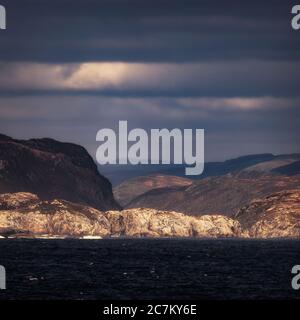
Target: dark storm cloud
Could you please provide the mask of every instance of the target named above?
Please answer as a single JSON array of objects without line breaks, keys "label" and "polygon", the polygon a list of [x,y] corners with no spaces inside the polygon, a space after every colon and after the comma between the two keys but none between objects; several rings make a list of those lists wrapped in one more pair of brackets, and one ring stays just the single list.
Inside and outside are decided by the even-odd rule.
[{"label": "dark storm cloud", "polygon": [[[249,1],[227,0],[222,1],[194,0],[66,0],[16,0],[12,1],[0,0],[7,8],[8,29],[4,32],[0,32],[0,95],[51,95],[55,94],[123,96],[129,97],[156,96],[217,96],[221,97],[240,96],[295,96],[299,94],[297,85],[300,80],[300,48],[299,33],[291,28],[291,10],[293,3],[288,0]],[[83,63],[106,62],[120,62],[127,62],[127,76],[116,76],[115,66],[111,64],[111,69],[114,73],[114,78],[107,78],[90,81],[77,77],[75,86],[71,78],[81,69]],[[143,66],[138,76],[134,68],[130,64],[140,62]],[[55,65],[55,70],[60,69],[59,74],[49,67],[49,64]],[[25,63],[38,63],[42,66],[30,65],[26,67]],[[38,68],[44,71],[37,75]],[[91,73],[90,78],[94,77],[96,73]],[[102,73],[101,67],[98,73]]]},{"label": "dark storm cloud", "polygon": [[290,23],[293,2],[288,0],[250,1],[228,0],[224,1],[192,0],[153,0],[149,1],[139,0],[29,0],[1,0],[1,4],[6,5],[8,17],[8,30],[0,33],[0,60],[8,61],[70,62],[99,61],[184,62],[255,58],[259,59],[288,60],[298,60],[300,48],[299,34],[292,30]]}]

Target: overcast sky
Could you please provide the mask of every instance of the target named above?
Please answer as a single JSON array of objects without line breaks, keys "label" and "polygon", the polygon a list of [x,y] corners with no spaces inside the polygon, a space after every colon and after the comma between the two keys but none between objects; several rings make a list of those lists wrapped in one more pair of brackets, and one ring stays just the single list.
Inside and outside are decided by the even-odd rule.
[{"label": "overcast sky", "polygon": [[206,132],[206,160],[222,160],[245,154],[272,152],[276,154],[300,152],[300,31],[294,31],[291,27],[293,1],[285,0],[250,1],[224,0],[220,1],[156,0],[0,0],[7,10],[7,31],[0,30],[0,132],[18,138],[47,137],[83,144],[94,157],[97,145],[95,139],[97,130],[107,127],[115,128],[120,120],[128,120],[130,128],[204,128]]}]

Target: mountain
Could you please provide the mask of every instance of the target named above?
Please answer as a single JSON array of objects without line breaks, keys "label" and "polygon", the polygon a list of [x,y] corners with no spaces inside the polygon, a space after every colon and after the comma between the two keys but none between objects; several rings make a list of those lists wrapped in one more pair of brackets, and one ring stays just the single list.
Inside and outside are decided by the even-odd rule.
[{"label": "mountain", "polygon": [[85,204],[101,210],[119,209],[119,206],[113,197],[111,183],[103,176],[99,174],[97,167],[88,153],[83,147],[69,143],[64,143],[49,139],[16,140],[4,135],[0,135],[0,193],[30,192],[38,195],[39,199],[48,200],[57,198],[81,204]]},{"label": "mountain", "polygon": [[300,174],[300,161],[296,161],[291,163],[290,163],[283,166],[272,169],[272,172],[278,173],[279,174],[291,176],[293,175]]},{"label": "mountain", "polygon": [[252,166],[250,166],[242,170],[243,172],[254,173],[254,172],[261,173],[276,173],[286,175],[285,170],[288,174],[288,171],[290,171],[288,175],[294,175],[300,173],[295,170],[289,170],[284,169],[288,167],[296,168],[299,167],[299,164],[295,166],[295,164],[299,163],[298,159],[291,156],[290,158],[277,158],[273,160],[267,161],[262,162]]},{"label": "mountain", "polygon": [[[105,176],[109,178],[113,185],[116,186],[125,181],[139,176],[158,175],[169,175],[192,179],[195,180],[203,179],[209,177],[225,175],[229,173],[234,173],[245,170],[248,172],[254,172],[277,173],[281,174],[280,168],[287,165],[291,165],[295,162],[300,161],[300,154],[276,155],[266,153],[264,154],[258,154],[242,156],[234,159],[227,160],[223,162],[206,162],[205,165],[203,174],[199,176],[185,176],[185,165],[106,165],[98,167]],[[289,175],[299,174],[299,162],[296,170],[289,169]]]},{"label": "mountain", "polygon": [[134,178],[127,180],[119,185],[113,189],[114,197],[118,201],[120,205],[125,206],[129,203],[134,199],[142,194],[146,193],[147,191],[159,188],[171,187],[178,186],[188,186],[192,184],[192,180],[185,178],[167,175],[150,175],[148,176],[143,176]]},{"label": "mountain", "polygon": [[234,217],[239,220],[244,229],[248,230],[250,237],[261,238],[288,237],[292,236],[298,238],[300,237],[300,189],[294,189],[296,190],[283,191],[270,195],[262,199],[257,199],[250,202],[250,204],[240,209]]},{"label": "mountain", "polygon": [[247,204],[252,200],[256,198],[261,198],[275,192],[280,191],[294,189],[300,187],[300,175],[291,176],[287,176],[263,174],[250,175],[247,173],[241,172],[236,174],[228,174],[223,176],[206,178],[201,180],[195,181],[190,186],[183,186],[166,188],[154,189],[139,196],[129,203],[125,208],[135,208],[144,207],[162,210],[177,211],[192,215],[198,215],[220,213],[230,217],[234,216],[239,209]]},{"label": "mountain", "polygon": [[28,193],[15,193],[13,194],[4,194],[0,195],[0,236],[37,237],[69,236],[76,237],[107,237],[112,236],[117,237],[121,236],[138,237],[232,237],[241,236],[241,228],[239,222],[230,218],[216,215],[212,216],[192,217],[176,212],[171,212],[148,209],[135,209],[120,211],[99,211],[90,207],[76,204],[64,200],[54,199],[49,201],[45,200],[40,200],[36,195]]}]

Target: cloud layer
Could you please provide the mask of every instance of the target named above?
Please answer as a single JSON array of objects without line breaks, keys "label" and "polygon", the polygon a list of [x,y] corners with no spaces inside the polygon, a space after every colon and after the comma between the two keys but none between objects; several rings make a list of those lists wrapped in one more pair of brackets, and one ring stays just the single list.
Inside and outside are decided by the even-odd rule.
[{"label": "cloud layer", "polygon": [[250,1],[230,0],[219,1],[211,0],[153,0],[149,1],[133,0],[28,0],[2,0],[1,3],[6,6],[8,14],[8,31],[0,34],[0,60],[7,61],[70,62],[114,61],[141,62],[190,62],[251,59],[278,60],[299,60],[300,44],[298,34],[291,29],[291,8],[295,3],[291,0],[269,0],[265,1],[255,0]]},{"label": "cloud layer", "polygon": [[289,153],[298,151],[300,130],[299,126],[300,116],[299,99],[264,97],[260,98],[124,98],[89,96],[77,96],[63,95],[59,96],[8,97],[0,98],[0,126],[4,133],[20,138],[43,137],[51,137],[65,141],[71,141],[86,146],[94,157],[97,148],[96,137],[97,131],[102,128],[112,128],[117,130],[119,120],[128,120],[129,128],[143,128],[147,130],[154,128],[204,128],[206,136],[206,160],[224,160],[231,157],[245,154],[270,152],[277,153]]},{"label": "cloud layer", "polygon": [[171,63],[167,64],[149,63],[123,63],[119,62],[109,63],[53,64],[25,63],[1,63],[0,93],[10,92],[15,93],[27,91],[36,92],[54,92],[89,93],[106,95],[145,96],[211,96],[215,97],[258,96],[299,96],[298,84],[300,80],[300,63],[284,61],[276,62],[269,62],[252,60],[239,62],[191,63],[177,64]]},{"label": "cloud layer", "polygon": [[291,11],[294,1],[286,0],[249,1],[231,0],[144,0],[0,0],[7,10],[7,30],[0,32],[0,120],[1,132],[20,138],[41,137],[46,136],[82,144],[94,155],[97,146],[95,139],[97,130],[107,127],[116,128],[119,120],[129,120],[129,127],[150,128],[204,128],[206,132],[206,160],[218,160],[244,154],[266,152],[280,153],[299,152],[300,120],[300,48],[299,33],[291,28]]}]

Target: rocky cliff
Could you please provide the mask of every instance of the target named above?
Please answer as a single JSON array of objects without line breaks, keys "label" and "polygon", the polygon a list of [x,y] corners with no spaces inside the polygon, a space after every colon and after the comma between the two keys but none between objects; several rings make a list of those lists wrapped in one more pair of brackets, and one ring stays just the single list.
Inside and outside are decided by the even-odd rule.
[{"label": "rocky cliff", "polygon": [[26,236],[50,235],[73,236],[77,237],[86,236],[99,236],[104,237],[108,236],[153,237],[232,237],[241,236],[241,228],[239,222],[224,216],[216,215],[197,217],[192,217],[176,212],[169,212],[150,209],[135,209],[120,211],[99,211],[90,207],[76,204],[62,200],[41,200],[35,195],[28,193],[17,193],[13,194],[4,194],[0,196],[0,235],[19,235]]},{"label": "rocky cliff", "polygon": [[17,193],[13,194],[6,194],[0,195],[0,234],[5,235],[17,234],[18,235],[40,235],[44,234],[51,235],[79,236],[88,235],[95,235],[106,236],[109,234],[110,226],[108,221],[100,211],[87,206],[76,204],[63,200],[41,200],[35,195],[28,193]]},{"label": "rocky cliff", "polygon": [[91,157],[83,147],[74,144],[58,142],[52,139],[33,139],[25,141],[21,140],[16,140],[0,134],[0,193],[23,192],[28,192],[39,195],[37,196],[44,200],[49,200],[57,198],[69,201],[88,205],[101,210],[118,209],[119,205],[115,201],[113,197],[111,184],[106,178],[99,174],[96,166]]},{"label": "rocky cliff", "polygon": [[219,215],[215,215],[196,217],[187,216],[181,213],[140,208],[121,211],[106,212],[106,216],[111,224],[111,235],[123,235],[133,237],[147,236],[154,237],[237,237],[242,236],[240,224],[236,221],[227,217]]},{"label": "rocky cliff", "polygon": [[259,238],[290,237],[300,238],[300,189],[284,191],[273,194],[262,199],[255,199],[248,205],[240,209],[234,217],[239,220],[244,230],[248,231],[250,237]]}]

